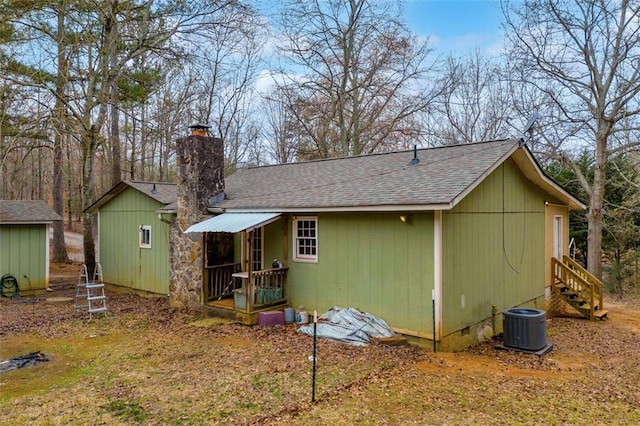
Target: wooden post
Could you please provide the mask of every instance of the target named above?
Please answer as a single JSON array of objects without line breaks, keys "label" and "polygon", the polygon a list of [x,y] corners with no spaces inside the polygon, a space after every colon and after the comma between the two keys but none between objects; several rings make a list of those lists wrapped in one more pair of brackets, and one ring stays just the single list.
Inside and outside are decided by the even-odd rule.
[{"label": "wooden post", "polygon": [[281,220],[283,228],[283,237],[284,241],[283,248],[283,265],[286,269],[289,265],[288,264],[288,230],[289,216],[287,215],[282,215]]},{"label": "wooden post", "polygon": [[254,300],[254,284],[252,274],[252,259],[253,243],[254,231],[253,229],[247,232],[247,277],[247,300],[246,307],[248,313],[252,312],[253,308]]}]

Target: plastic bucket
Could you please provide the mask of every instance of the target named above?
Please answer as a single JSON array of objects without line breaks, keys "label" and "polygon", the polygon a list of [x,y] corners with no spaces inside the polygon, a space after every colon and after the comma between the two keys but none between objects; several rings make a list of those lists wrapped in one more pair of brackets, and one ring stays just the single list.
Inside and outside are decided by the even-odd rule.
[{"label": "plastic bucket", "polygon": [[285,323],[293,323],[295,318],[295,312],[294,308],[285,308],[284,311],[284,319]]},{"label": "plastic bucket", "polygon": [[304,311],[300,311],[296,316],[296,323],[303,324],[307,324],[309,321],[309,316],[308,312]]}]

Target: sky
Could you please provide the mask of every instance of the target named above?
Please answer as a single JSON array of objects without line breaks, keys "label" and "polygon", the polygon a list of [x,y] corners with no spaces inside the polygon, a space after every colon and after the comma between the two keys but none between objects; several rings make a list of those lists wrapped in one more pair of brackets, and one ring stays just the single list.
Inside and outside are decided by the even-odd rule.
[{"label": "sky", "polygon": [[[480,48],[485,56],[498,56],[502,51],[503,42],[501,27],[502,13],[500,9],[500,0],[404,0],[404,19],[411,32],[420,37],[429,37],[431,46],[434,50],[433,55],[447,55],[462,56]],[[258,79],[257,88],[259,92],[265,93],[271,89],[273,76],[272,71],[265,69]],[[262,4],[261,9],[274,15],[280,4],[272,0],[258,0]],[[268,47],[269,52],[273,47]]]},{"label": "sky", "polygon": [[447,53],[462,54],[479,48],[489,55],[496,55],[501,52],[502,40],[500,24],[502,16],[499,1],[493,0],[405,0],[405,19],[410,29],[419,36],[429,36],[432,44],[437,53],[449,54]]}]

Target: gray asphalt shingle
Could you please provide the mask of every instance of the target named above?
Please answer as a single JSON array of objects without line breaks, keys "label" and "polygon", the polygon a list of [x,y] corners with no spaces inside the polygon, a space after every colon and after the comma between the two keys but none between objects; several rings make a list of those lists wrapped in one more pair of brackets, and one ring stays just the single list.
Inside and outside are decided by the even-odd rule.
[{"label": "gray asphalt shingle", "polygon": [[410,166],[414,151],[398,152],[270,166],[241,169],[226,179],[225,190],[227,198],[217,206],[229,209],[282,209],[345,208],[449,204],[465,190],[484,177],[485,173],[501,162],[517,148],[520,141],[513,139],[470,144],[422,149],[418,149],[419,164]]},{"label": "gray asphalt shingle", "polygon": [[46,223],[63,219],[58,214],[42,200],[0,200],[0,223]]}]

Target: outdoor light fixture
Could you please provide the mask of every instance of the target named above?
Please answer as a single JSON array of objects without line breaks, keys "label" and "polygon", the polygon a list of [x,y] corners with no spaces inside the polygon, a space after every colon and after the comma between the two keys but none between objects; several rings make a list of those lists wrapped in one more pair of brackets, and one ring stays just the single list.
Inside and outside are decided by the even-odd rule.
[{"label": "outdoor light fixture", "polygon": [[411,217],[411,215],[409,214],[403,214],[401,215],[400,216],[400,221],[404,223],[408,223],[410,221]]}]

